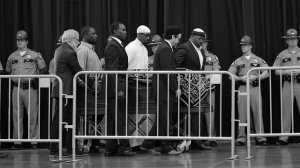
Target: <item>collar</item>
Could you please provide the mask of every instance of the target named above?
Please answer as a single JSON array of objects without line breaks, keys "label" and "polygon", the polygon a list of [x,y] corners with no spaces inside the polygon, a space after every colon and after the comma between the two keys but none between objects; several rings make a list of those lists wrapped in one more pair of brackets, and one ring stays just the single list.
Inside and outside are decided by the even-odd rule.
[{"label": "collar", "polygon": [[140,40],[136,38],[135,40],[137,44],[142,45],[140,46],[144,46],[144,45]]},{"label": "collar", "polygon": [[115,37],[111,37],[114,39],[123,46],[122,41],[119,39]]},{"label": "collar", "polygon": [[88,43],[83,41],[81,41],[81,45],[86,46],[88,48],[92,50],[94,50],[94,45]]},{"label": "collar", "polygon": [[[22,57],[26,55],[27,55],[30,50],[27,48],[25,49],[25,53]],[[21,51],[17,50],[17,54],[20,56],[21,56],[20,52]]]},{"label": "collar", "polygon": [[168,40],[165,40],[169,45],[173,52],[173,48],[171,44]]},{"label": "collar", "polygon": [[294,54],[298,52],[300,52],[300,48],[298,47],[296,47],[295,50],[291,50],[287,49],[288,53],[293,53]]}]

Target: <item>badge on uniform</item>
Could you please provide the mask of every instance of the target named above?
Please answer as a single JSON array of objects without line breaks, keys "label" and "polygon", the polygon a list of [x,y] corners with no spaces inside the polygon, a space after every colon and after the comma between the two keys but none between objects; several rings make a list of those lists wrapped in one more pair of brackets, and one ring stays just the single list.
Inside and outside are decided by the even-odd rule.
[{"label": "badge on uniform", "polygon": [[29,60],[31,56],[29,55],[27,55],[27,57]]},{"label": "badge on uniform", "polygon": [[252,60],[255,62],[258,62],[257,59]]},{"label": "badge on uniform", "polygon": [[211,57],[206,58],[209,60],[207,61],[211,61],[212,60]]}]

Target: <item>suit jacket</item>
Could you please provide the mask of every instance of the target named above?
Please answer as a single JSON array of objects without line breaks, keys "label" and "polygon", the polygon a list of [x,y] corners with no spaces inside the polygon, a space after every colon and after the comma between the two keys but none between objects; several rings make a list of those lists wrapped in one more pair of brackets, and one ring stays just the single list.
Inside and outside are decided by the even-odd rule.
[{"label": "suit jacket", "polygon": [[206,62],[205,58],[205,54],[203,50],[201,50],[202,56],[203,56],[203,60],[202,67],[200,67],[200,60],[198,54],[190,40],[187,41],[187,42],[180,45],[177,49],[175,55],[175,57],[177,65],[175,65],[179,68],[184,68],[192,70],[204,70],[204,66]]},{"label": "suit jacket", "polygon": [[[164,41],[160,44],[159,44],[158,48],[154,56],[154,60],[153,69],[155,71],[175,71],[176,69],[176,64],[173,51],[169,44],[165,41]],[[165,73],[164,75],[159,75],[159,100],[162,100],[167,101],[168,95],[169,94],[169,100],[171,101],[175,101],[176,97],[175,93],[178,88],[177,79],[177,75],[170,75],[169,78],[169,93],[168,91],[168,77]],[[153,75],[152,86],[152,97],[153,99],[157,99],[157,75]]]},{"label": "suit jacket", "polygon": [[[63,43],[62,45],[55,50],[54,59],[54,73],[59,77],[60,77],[63,83],[63,94],[65,94],[72,95],[73,91],[73,78],[76,73],[82,70],[78,62],[77,55],[76,53],[71,46],[67,43]],[[59,86],[57,80],[54,80],[53,89],[53,95],[54,97],[58,97]]]},{"label": "suit jacket", "polygon": [[[107,45],[104,52],[105,62],[105,70],[110,71],[127,71],[128,65],[128,57],[124,47],[117,41],[113,38],[112,38],[110,42]],[[116,76],[114,75],[108,75],[108,84],[107,88],[108,92],[108,97],[115,97],[116,85]],[[118,88],[117,92],[123,91],[125,94],[126,88],[126,75],[118,75]]]}]

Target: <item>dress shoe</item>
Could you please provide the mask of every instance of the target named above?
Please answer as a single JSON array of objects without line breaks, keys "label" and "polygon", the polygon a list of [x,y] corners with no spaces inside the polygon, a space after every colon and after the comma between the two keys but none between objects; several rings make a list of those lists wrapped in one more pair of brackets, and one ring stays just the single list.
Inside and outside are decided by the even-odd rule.
[{"label": "dress shoe", "polygon": [[181,152],[174,150],[172,150],[164,154],[167,155],[168,155],[172,156],[181,154]]},{"label": "dress shoe", "polygon": [[211,150],[211,147],[206,146],[205,144],[201,142],[200,144],[198,141],[197,145],[197,149],[202,150]]},{"label": "dress shoe", "polygon": [[217,142],[215,141],[210,141],[209,144],[209,146],[214,147],[218,146],[217,145]]},{"label": "dress shoe", "polygon": [[105,151],[104,155],[107,157],[115,156],[117,154],[115,152],[111,152]]},{"label": "dress shoe", "polygon": [[[55,152],[51,151],[50,152],[49,158],[59,158],[59,152]],[[63,151],[62,154],[62,158],[72,157],[72,155],[73,154],[69,153]]]},{"label": "dress shoe", "polygon": [[283,140],[280,140],[276,142],[276,145],[288,145],[288,142],[287,142]]},{"label": "dress shoe", "polygon": [[121,156],[128,157],[136,155],[136,152],[133,152],[129,150],[124,150],[122,151],[118,151],[116,154],[115,152],[115,156]]},{"label": "dress shoe", "polygon": [[15,144],[10,148],[13,150],[19,150],[23,148],[24,147],[20,144]]},{"label": "dress shoe", "polygon": [[8,155],[3,153],[0,153],[0,159],[3,158],[9,157],[8,156]]},{"label": "dress shoe", "polygon": [[256,142],[256,145],[259,146],[267,146],[267,142],[265,141],[259,141],[261,142]]},{"label": "dress shoe", "polygon": [[245,142],[240,141],[236,141],[235,144],[235,146],[245,146]]}]

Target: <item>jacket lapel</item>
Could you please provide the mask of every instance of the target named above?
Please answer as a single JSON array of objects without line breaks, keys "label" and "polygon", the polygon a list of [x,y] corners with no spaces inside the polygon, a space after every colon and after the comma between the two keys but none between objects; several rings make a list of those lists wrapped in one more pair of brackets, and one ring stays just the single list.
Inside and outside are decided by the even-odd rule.
[{"label": "jacket lapel", "polygon": [[188,41],[189,47],[191,50],[193,54],[197,64],[199,68],[199,70],[202,69],[201,65],[200,64],[200,60],[199,56],[192,43],[190,42],[192,41]]}]

